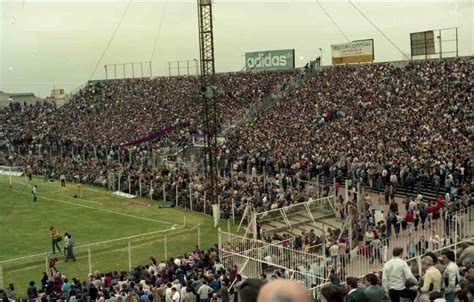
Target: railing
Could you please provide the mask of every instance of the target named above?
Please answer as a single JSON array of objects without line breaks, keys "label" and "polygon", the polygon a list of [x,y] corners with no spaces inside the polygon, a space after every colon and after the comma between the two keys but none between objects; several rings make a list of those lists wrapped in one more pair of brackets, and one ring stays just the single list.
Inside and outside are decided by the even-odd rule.
[{"label": "railing", "polygon": [[[435,250],[431,250],[429,251],[438,254],[444,250],[454,250],[456,251],[457,247],[463,245],[467,246],[472,245],[473,236],[460,242],[442,247]],[[406,260],[409,265],[412,269],[412,271],[414,267],[417,272],[422,272],[421,263],[422,263],[422,259],[424,255],[419,255],[412,258]],[[310,296],[316,301],[319,299],[322,288],[331,282],[327,282],[322,284],[316,285],[309,287]],[[340,280],[343,285],[345,282],[345,280]],[[361,278],[364,276],[359,276],[357,277]],[[371,273],[368,270],[367,273]],[[455,256],[457,254],[455,251]]]},{"label": "railing", "polygon": [[[27,271],[32,273],[32,279],[40,277],[42,272],[50,273],[49,259],[58,258],[57,270],[69,276],[76,276],[90,274],[95,271],[110,272],[108,271],[132,270],[135,265],[143,265],[150,256],[154,256],[158,261],[166,259],[172,256],[181,255],[185,248],[189,251],[201,243],[200,225],[186,226],[186,220],[183,225],[174,225],[167,229],[93,243],[73,247],[74,255],[76,260],[74,264],[65,264],[62,260],[66,258],[62,251],[53,255],[50,251],[42,253],[0,261],[0,288],[4,288],[2,283],[16,280]],[[183,246],[187,242],[190,246]],[[195,241],[189,239],[194,237]],[[62,249],[62,241],[60,245]]]},{"label": "railing", "polygon": [[319,284],[323,282],[327,279],[324,269],[327,259],[318,255],[301,252],[285,246],[290,243],[285,241],[279,243],[268,243],[258,240],[251,239],[219,230],[220,245],[220,258],[225,267],[230,267],[237,266],[240,274],[247,278],[259,278],[261,274],[275,271],[276,270],[284,270],[292,279],[299,280],[305,283],[308,287],[312,284]]},{"label": "railing", "polygon": [[[453,245],[456,251],[457,242],[474,236],[474,222],[472,221],[474,216],[474,209],[470,206],[452,214],[444,213],[441,218],[435,219],[431,221],[426,221],[423,228],[420,222],[415,230],[414,224],[404,229],[390,225],[389,226],[393,235],[385,239],[381,240],[380,244],[375,245],[369,245],[365,239],[356,246],[347,254],[333,258],[333,266],[339,279],[343,280],[348,276],[360,277],[367,273],[368,269],[375,271],[381,270],[384,262],[391,258],[390,254],[393,247],[402,247],[408,259],[424,254],[428,251],[437,250],[446,246]],[[418,244],[423,241],[429,246]]]},{"label": "railing", "polygon": [[[312,227],[321,227],[317,225],[318,218],[336,216],[335,205],[335,196],[329,196],[317,199],[311,199],[305,202],[295,204],[280,208],[278,208],[255,214],[254,220],[256,220],[254,224],[258,223],[262,224],[262,232],[273,232],[280,229],[289,231],[293,228],[295,224],[301,224],[312,225]],[[271,223],[273,224],[278,223],[282,226],[271,229],[267,225]]]},{"label": "railing", "polygon": [[[431,220],[426,220],[424,224],[404,229],[397,230],[397,234],[382,240],[377,244],[367,245],[367,242],[363,241],[348,253],[332,257],[326,257],[294,250],[283,246],[283,242],[276,244],[272,244],[219,231],[220,239],[219,246],[223,260],[228,265],[237,265],[245,277],[252,278],[259,277],[261,273],[281,268],[289,273],[289,278],[302,281],[309,289],[313,297],[317,298],[323,286],[329,284],[329,279],[338,279],[342,284],[347,276],[361,277],[370,272],[381,271],[384,263],[390,258],[390,253],[393,247],[402,247],[407,255],[406,260],[421,273],[420,259],[426,252],[431,251],[439,252],[445,249],[453,249],[456,255],[460,245],[471,244],[469,241],[474,237],[474,206],[463,208],[455,212],[444,212],[440,218]],[[423,244],[426,239],[427,245]],[[246,269],[251,266],[251,270]]]}]

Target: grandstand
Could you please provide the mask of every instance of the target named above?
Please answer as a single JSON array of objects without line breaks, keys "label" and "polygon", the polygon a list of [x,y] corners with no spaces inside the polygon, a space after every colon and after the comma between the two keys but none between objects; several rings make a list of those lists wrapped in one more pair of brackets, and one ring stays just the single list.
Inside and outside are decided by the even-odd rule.
[{"label": "grandstand", "polygon": [[[345,297],[352,293],[345,283],[348,276],[363,280],[367,274],[376,272],[379,289],[393,301],[399,301],[386,271],[394,247],[404,248],[403,259],[421,287],[428,267],[444,252],[447,267],[440,270],[447,282],[441,287],[447,301],[469,289],[474,296],[473,169],[473,56],[459,56],[457,27],[410,34],[411,59],[351,1],[347,3],[368,20],[393,48],[407,59],[402,61],[374,62],[374,39],[350,41],[319,0],[317,4],[348,42],[331,45],[331,65],[322,66],[322,52],[303,67],[296,68],[295,49],[248,52],[241,72],[215,72],[212,1],[199,0],[200,76],[179,76],[170,76],[160,76],[152,77],[152,60],[148,61],[148,77],[134,70],[137,63],[106,64],[106,79],[92,79],[130,8],[130,1],[88,80],[60,108],[53,102],[11,102],[0,111],[0,297],[6,301],[27,299],[31,301],[110,301],[127,300],[151,302],[235,301],[246,279],[259,279],[266,284],[282,278],[303,285],[312,301],[329,301],[323,289],[333,287]],[[456,30],[456,50],[449,50],[440,33]],[[453,251],[456,265],[449,264],[446,250]],[[151,52],[154,59],[161,23]],[[433,288],[418,294],[421,298],[436,292]],[[126,76],[127,64],[132,67],[132,78]],[[117,66],[123,67],[123,78],[117,76]],[[414,293],[405,283],[402,290]],[[359,288],[365,294],[367,283]],[[55,234],[52,224],[62,232]],[[351,300],[343,297],[335,302]]]}]

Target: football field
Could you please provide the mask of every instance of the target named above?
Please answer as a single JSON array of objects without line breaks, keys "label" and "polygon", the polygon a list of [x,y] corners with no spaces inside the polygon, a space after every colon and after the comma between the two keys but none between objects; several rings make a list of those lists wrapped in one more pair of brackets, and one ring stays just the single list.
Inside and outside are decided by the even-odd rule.
[{"label": "football field", "polygon": [[[5,287],[12,282],[17,286],[19,297],[24,297],[28,282],[32,280],[39,284],[43,272],[47,271],[46,260],[54,256],[59,260],[56,266],[59,272],[70,278],[77,277],[84,281],[90,270],[103,272],[128,270],[132,266],[148,264],[148,257],[153,256],[158,260],[183,254],[191,250],[199,243],[202,248],[208,248],[217,243],[217,228],[213,227],[212,217],[180,208],[160,208],[161,202],[145,199],[128,199],[111,195],[110,191],[88,186],[82,185],[80,198],[74,198],[78,194],[76,185],[69,183],[64,188],[57,182],[45,182],[39,178],[35,178],[30,182],[24,177],[12,177],[14,187],[10,190],[8,177],[0,177],[0,279]],[[72,235],[77,262],[64,262],[65,256],[61,253],[53,254],[49,230],[50,226],[55,226],[62,237],[66,231]],[[33,202],[32,185],[37,185],[38,200]],[[227,222],[221,221],[220,226],[227,229]],[[60,247],[64,247],[64,242],[59,242]]]}]

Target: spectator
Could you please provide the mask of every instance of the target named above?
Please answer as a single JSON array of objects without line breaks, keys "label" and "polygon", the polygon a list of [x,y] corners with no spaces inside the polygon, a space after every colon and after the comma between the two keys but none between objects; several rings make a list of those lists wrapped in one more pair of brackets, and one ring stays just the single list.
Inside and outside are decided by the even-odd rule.
[{"label": "spectator", "polygon": [[12,300],[16,300],[16,292],[14,284],[9,284],[7,291],[7,295],[8,299]]},{"label": "spectator", "polygon": [[414,241],[413,236],[410,235],[409,243],[408,244],[407,248],[408,254],[408,258],[410,259],[415,257],[416,253],[416,245]]},{"label": "spectator", "polygon": [[255,302],[257,301],[257,297],[261,288],[264,284],[263,280],[257,279],[247,279],[241,283],[238,290],[238,301],[241,302]]},{"label": "spectator", "polygon": [[441,292],[441,274],[438,269],[434,267],[433,259],[429,256],[425,256],[423,259],[423,268],[425,272],[423,277],[423,281],[422,286],[420,289],[420,294],[418,298],[418,302],[429,302],[429,295],[434,292]]},{"label": "spectator", "polygon": [[447,302],[454,302],[455,298],[456,292],[459,288],[460,275],[459,274],[459,267],[456,265],[454,252],[450,250],[442,252],[443,262],[446,266],[443,276],[444,284],[444,296]]},{"label": "spectator", "polygon": [[428,242],[423,235],[420,238],[419,242],[417,244],[417,250],[419,255],[424,255],[426,252],[428,248]]},{"label": "spectator", "polygon": [[[172,287],[171,290],[171,302],[180,302],[180,296],[176,288],[177,287]],[[205,301],[207,300],[202,300],[201,298],[201,301]]]},{"label": "spectator", "polygon": [[384,264],[382,276],[383,276],[382,283],[385,291],[389,296],[392,302],[399,302],[400,298],[404,298],[408,299],[412,301],[416,298],[417,293],[406,286],[408,281],[414,284],[418,284],[418,282],[412,273],[409,267],[406,262],[401,259],[403,252],[403,248],[395,247],[393,250],[393,258]]},{"label": "spectator", "polygon": [[434,250],[438,250],[440,246],[440,241],[441,241],[439,236],[438,236],[434,230],[433,229],[432,234],[430,237],[430,241],[432,244],[433,251]]},{"label": "spectator", "polygon": [[69,262],[67,261],[70,260],[76,261],[76,259],[74,255],[73,247],[73,243],[72,236],[71,234],[67,234],[67,241],[65,237],[66,245],[66,258],[65,262]]},{"label": "spectator", "polygon": [[466,290],[461,290],[456,293],[456,302],[470,302],[468,296],[468,291]]},{"label": "spectator", "polygon": [[61,251],[61,250],[58,244],[59,240],[60,242],[60,237],[58,231],[53,227],[55,226],[51,226],[49,230],[50,230],[50,235],[52,242],[53,254],[55,254],[56,248],[60,253]]},{"label": "spectator", "polygon": [[30,302],[35,302],[38,297],[38,292],[34,281],[30,281],[29,284],[29,286],[27,290],[27,296]]},{"label": "spectator", "polygon": [[385,296],[385,292],[383,288],[379,285],[379,281],[377,276],[374,274],[368,274],[365,276],[366,286],[366,287],[364,291],[366,296],[367,302],[379,302],[384,300]]},{"label": "spectator", "polygon": [[267,283],[262,286],[261,290],[259,291],[257,301],[260,302],[286,301],[289,302],[310,302],[309,294],[307,289],[301,285],[293,281],[287,280],[280,279]]},{"label": "spectator", "polygon": [[434,292],[429,295],[429,301],[432,302],[446,302],[446,301],[443,297],[443,295],[439,292]]},{"label": "spectator", "polygon": [[344,293],[342,289],[338,286],[331,284],[325,285],[327,286],[322,287],[320,295],[321,302],[344,302]]},{"label": "spectator", "polygon": [[348,293],[347,294],[346,301],[349,302],[363,302],[367,301],[367,298],[363,289],[358,288],[358,279],[354,277],[347,277],[346,280],[346,285]]},{"label": "spectator", "polygon": [[199,288],[197,292],[197,293],[199,296],[200,301],[205,302],[209,301],[209,296],[212,292],[213,294],[213,289],[209,286],[207,285],[207,281],[204,280],[202,284]]}]

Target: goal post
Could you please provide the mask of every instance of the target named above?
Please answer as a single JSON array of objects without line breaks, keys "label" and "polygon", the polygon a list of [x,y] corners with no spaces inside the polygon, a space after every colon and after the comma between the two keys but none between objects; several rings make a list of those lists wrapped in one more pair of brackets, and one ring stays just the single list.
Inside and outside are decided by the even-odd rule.
[{"label": "goal post", "polygon": [[0,176],[3,176],[8,177],[10,191],[13,187],[13,184],[12,177],[20,177],[24,175],[24,168],[20,166],[10,167],[12,166],[0,166]]}]

